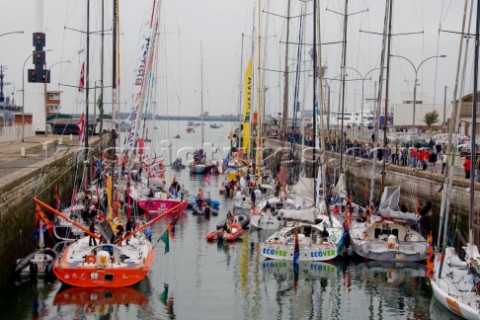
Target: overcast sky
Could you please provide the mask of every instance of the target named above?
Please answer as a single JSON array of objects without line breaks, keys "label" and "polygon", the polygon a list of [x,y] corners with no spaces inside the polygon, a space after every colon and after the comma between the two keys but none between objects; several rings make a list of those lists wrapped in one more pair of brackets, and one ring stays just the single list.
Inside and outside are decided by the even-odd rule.
[{"label": "overcast sky", "polygon": [[[162,23],[159,78],[158,112],[164,114],[200,114],[200,42],[203,42],[205,110],[212,114],[224,114],[237,113],[239,102],[239,84],[252,50],[252,33],[258,29],[257,10],[258,0],[162,0]],[[418,98],[425,102],[443,104],[443,86],[453,88],[457,62],[459,35],[438,31],[440,25],[443,30],[460,31],[464,0],[394,0],[393,33],[422,32],[422,34],[397,36],[392,37],[392,54],[402,55],[411,60],[415,66],[430,56],[446,54],[448,58],[426,62],[419,71]],[[78,99],[76,89],[68,86],[77,86],[83,54],[78,54],[85,46],[85,38],[81,33],[65,29],[65,27],[81,30],[86,30],[86,0],[44,0],[44,25],[47,36],[47,58],[48,66],[67,59],[72,62],[57,64],[52,70],[52,81],[48,89],[63,91],[62,112],[80,112],[83,107],[75,105]],[[2,0],[0,6],[0,33],[24,29],[24,34],[0,36],[0,64],[7,66],[5,81],[14,84],[6,87],[5,96],[15,95],[15,100],[21,103],[22,69],[24,61],[33,52],[32,39],[35,23],[34,0]],[[363,75],[380,65],[381,36],[364,33],[359,29],[381,33],[383,28],[385,0],[349,0],[349,13],[367,10],[348,17],[347,66],[355,68]],[[124,111],[129,110],[132,94],[132,78],[140,53],[141,26],[148,20],[153,0],[120,0],[121,46],[121,97]],[[262,10],[276,14],[262,13],[262,62],[264,69],[283,70],[286,32],[286,19],[277,16],[286,14],[288,0],[262,0]],[[403,59],[391,58],[391,97],[393,103],[412,98],[414,74],[412,66]],[[336,42],[342,39],[343,16],[332,12],[344,12],[344,0],[321,1],[322,42]],[[282,110],[283,77],[280,72],[266,70],[263,74],[263,86],[267,88],[265,102],[267,113],[276,113]],[[306,45],[302,54],[301,93],[299,98],[307,108],[311,108],[311,63],[307,53],[311,46]],[[325,76],[332,78],[340,74],[341,44],[323,45],[323,61],[327,69]],[[90,88],[99,80],[100,37],[93,34],[91,48],[92,56]],[[359,108],[361,101],[361,81],[352,81],[347,84],[347,110]],[[91,31],[100,30],[101,0],[91,0]],[[106,35],[106,86],[110,86],[111,37]],[[292,16],[298,16],[303,4],[307,13],[312,13],[312,2],[292,1]],[[290,26],[290,42],[298,42],[300,18],[292,18]],[[312,16],[308,15],[305,24],[304,42],[312,44]],[[366,98],[373,96],[374,82],[378,80],[378,72],[371,72],[372,80],[365,81]],[[289,70],[295,70],[298,45],[290,45]],[[26,84],[26,112],[34,108],[31,85]],[[111,12],[112,0],[105,0],[107,29],[111,28]],[[333,104],[338,101],[339,83],[335,81],[331,82]],[[295,74],[291,72],[289,105],[293,106],[293,90]],[[467,93],[471,91],[472,75],[471,71],[466,76]],[[468,54],[471,60],[473,53],[473,41],[470,41]],[[360,78],[351,69],[348,78]],[[106,103],[110,102],[109,92],[106,88]],[[29,60],[25,69],[34,67]],[[448,89],[450,101],[454,89]],[[242,33],[244,37],[242,55]]]}]

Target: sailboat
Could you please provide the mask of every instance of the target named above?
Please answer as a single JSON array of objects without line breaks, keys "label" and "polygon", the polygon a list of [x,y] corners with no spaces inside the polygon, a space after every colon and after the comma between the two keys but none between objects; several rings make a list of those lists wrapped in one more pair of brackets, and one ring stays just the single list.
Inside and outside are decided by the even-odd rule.
[{"label": "sailboat", "polygon": [[[261,254],[266,258],[278,260],[292,260],[295,252],[295,241],[298,241],[299,247],[299,261],[326,261],[334,259],[341,252],[343,247],[344,233],[341,222],[335,217],[331,217],[323,213],[325,210],[323,201],[319,202],[319,208],[314,204],[312,190],[315,190],[313,178],[301,178],[295,188],[298,194],[297,201],[301,200],[300,205],[296,204],[293,209],[283,209],[279,210],[277,219],[267,220],[258,219],[258,225],[263,226],[268,229],[270,225],[283,226],[283,228],[271,235],[261,246]],[[249,222],[253,225],[254,215]]]},{"label": "sailboat", "polygon": [[[75,241],[66,247],[59,256],[53,267],[53,271],[59,280],[68,285],[79,287],[123,287],[130,286],[139,282],[146,277],[153,263],[154,255],[154,247],[145,232],[141,232],[154,223],[170,214],[178,215],[186,208],[186,203],[181,203],[129,233],[122,235],[120,239],[115,240],[116,236],[107,220],[103,220],[99,225],[100,236],[74,222],[69,221],[89,235]],[[68,220],[62,213],[34,198],[38,205]]]},{"label": "sailboat", "polygon": [[[316,201],[319,196],[318,191],[315,185],[315,178],[300,178],[299,183],[295,187],[297,199],[301,201],[295,208],[290,210],[286,209],[281,210],[283,217],[291,217],[295,222],[291,225],[283,228],[276,232],[260,245],[261,255],[269,259],[280,260],[307,261],[327,261],[335,258],[342,252],[345,234],[341,222],[335,217],[329,215],[324,199]],[[313,110],[315,110],[316,98],[316,76],[317,62],[315,59],[314,64],[314,89],[313,95],[314,97]],[[322,181],[325,181],[325,173],[323,169],[318,171]],[[303,23],[304,18],[301,18],[300,35],[302,35]],[[317,23],[316,18],[316,5],[314,11],[314,22]],[[314,124],[315,132],[314,137],[317,138],[317,129]],[[299,44],[304,39],[300,37]],[[317,42],[314,35],[314,43]],[[318,50],[315,44],[314,50]],[[315,113],[314,120],[318,116]],[[322,148],[325,144],[322,140]],[[299,57],[301,51],[299,46]],[[305,12],[305,6],[302,12]]]},{"label": "sailboat", "polygon": [[[128,221],[125,227],[127,233],[123,234],[123,224],[114,220],[112,206],[113,198],[113,176],[114,172],[112,167],[112,173],[106,176],[107,188],[104,192],[108,201],[108,210],[109,216],[87,217],[86,221],[90,221],[90,229],[78,223],[59,211],[34,198],[37,205],[52,212],[83,232],[82,236],[63,249],[53,267],[53,271],[60,281],[71,286],[84,287],[125,287],[137,283],[146,277],[153,263],[154,253],[154,247],[151,242],[151,233],[147,228],[157,221],[171,214],[176,214],[176,220],[186,206],[186,202],[179,202],[147,223],[135,223],[134,218],[127,213]],[[128,138],[129,146],[131,142],[142,142],[137,137],[139,118],[134,117],[142,112],[143,103],[146,95],[143,89],[144,79],[138,79],[134,84],[138,85],[132,119],[136,119],[137,125],[131,130]],[[148,35],[158,33],[158,22],[160,18],[160,3],[154,1]],[[152,59],[155,46],[157,37],[146,36],[144,40],[145,44],[142,58]],[[86,108],[88,116],[88,53],[89,22],[87,21],[87,70]],[[141,60],[147,76],[151,70],[146,66],[151,66],[150,61]],[[131,195],[137,190],[142,190],[139,182],[134,190],[128,190]],[[84,210],[90,208],[90,201],[83,202]],[[87,20],[88,20],[91,2],[87,1]],[[138,205],[142,199],[140,197],[135,199]],[[85,135],[85,143],[88,147],[87,135]],[[88,161],[88,154],[84,157]],[[112,157],[111,167],[114,163]],[[120,185],[115,186],[120,189]]]},{"label": "sailboat", "polygon": [[416,230],[419,222],[419,215],[398,210],[398,202],[400,195],[400,187],[386,187],[382,197],[379,210],[380,215],[376,215],[364,212],[357,217],[353,222],[349,231],[352,246],[355,253],[362,257],[374,260],[396,262],[412,262],[425,260],[427,256],[429,244],[422,234]]},{"label": "sailboat", "polygon": [[[477,246],[474,242],[474,237],[475,191],[475,176],[473,173],[470,178],[470,193],[468,233],[468,244],[462,248],[465,253],[465,260],[461,259],[459,254],[452,246],[443,245],[443,251],[436,253],[433,263],[433,274],[430,280],[435,298],[445,307],[454,313],[466,319],[480,319],[480,254]],[[471,159],[471,172],[475,172],[474,165],[477,155],[476,138],[478,91],[478,77],[479,57],[480,1],[477,1],[477,7],[475,41],[473,95],[472,112]],[[448,168],[446,175],[447,188],[445,188],[442,200],[441,222],[439,232],[439,246],[441,243],[440,239],[446,242],[449,221],[448,217],[449,203],[448,199],[452,196],[450,191],[453,168]],[[452,118],[455,118],[455,128],[458,128],[460,110],[455,102]],[[463,38],[462,36],[460,48],[459,63],[462,50]],[[452,131],[450,129],[449,146],[452,139]],[[469,51],[465,49],[465,56]],[[465,16],[463,25],[465,29]],[[457,68],[457,79],[459,70]]]},{"label": "sailboat", "polygon": [[[361,209],[356,219],[352,221],[349,231],[351,244],[356,254],[368,259],[391,262],[413,262],[426,260],[429,245],[426,239],[421,233],[418,214],[402,212],[398,207],[400,196],[400,187],[388,187],[384,189],[378,215],[370,209],[373,205],[373,194],[375,186],[375,171],[376,161],[374,157],[372,161],[372,174],[370,192],[370,208]],[[381,59],[380,70],[384,69],[385,59],[387,63],[385,110],[388,106],[389,70],[391,23],[393,6],[391,2],[387,2],[385,7],[384,42],[381,53]],[[376,100],[381,102],[384,72],[380,72],[379,78],[380,82]],[[384,147],[373,149],[375,157],[378,151],[378,150],[387,148],[386,126],[384,132]],[[386,174],[384,156],[382,175],[382,187],[383,189]],[[378,132],[379,122],[376,122],[375,133]],[[376,110],[379,119],[380,107]]]},{"label": "sailboat", "polygon": [[189,168],[191,173],[198,174],[205,174],[213,169],[217,167],[213,162],[207,161],[205,150],[203,149],[204,143],[204,113],[203,96],[204,92],[203,85],[203,49],[201,43],[201,53],[200,57],[201,61],[201,112],[201,145],[200,149],[197,149],[193,154],[194,158],[189,164]]}]

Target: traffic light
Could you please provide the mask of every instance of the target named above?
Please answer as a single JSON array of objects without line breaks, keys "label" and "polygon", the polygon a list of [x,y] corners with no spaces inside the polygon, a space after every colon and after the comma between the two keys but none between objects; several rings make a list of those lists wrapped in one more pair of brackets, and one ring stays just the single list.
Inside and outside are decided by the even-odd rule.
[{"label": "traffic light", "polygon": [[51,70],[42,70],[41,75],[41,81],[38,82],[45,83],[50,83],[50,73],[49,71]]},{"label": "traffic light", "polygon": [[36,51],[42,51],[46,44],[46,40],[45,33],[44,33],[36,32],[38,33],[33,33],[33,46],[35,47]]},{"label": "traffic light", "polygon": [[44,69],[46,62],[46,54],[44,49],[46,42],[46,37],[45,33],[37,32],[33,34],[33,45],[35,49],[32,54],[32,58],[34,66],[34,69],[28,69],[28,82],[33,83],[50,83],[50,75],[49,71]]},{"label": "traffic light", "polygon": [[28,82],[31,83],[36,83],[37,81],[37,73],[35,69],[28,69]]},{"label": "traffic light", "polygon": [[38,51],[33,53],[33,64],[34,64],[36,69],[43,69],[43,65],[44,66],[46,61],[45,56],[45,51]]}]

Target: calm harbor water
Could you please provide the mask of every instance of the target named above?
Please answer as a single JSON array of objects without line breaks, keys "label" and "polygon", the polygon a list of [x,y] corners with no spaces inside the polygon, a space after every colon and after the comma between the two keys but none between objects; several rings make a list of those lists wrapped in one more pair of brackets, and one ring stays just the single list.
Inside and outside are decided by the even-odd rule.
[{"label": "calm harbor water", "polygon": [[[220,213],[217,217],[194,216],[188,210],[176,225],[176,239],[170,241],[170,253],[164,254],[164,244],[160,240],[156,245],[155,262],[147,278],[133,287],[118,289],[99,289],[65,288],[59,281],[31,283],[27,281],[13,285],[0,293],[1,319],[455,319],[455,317],[432,299],[432,294],[425,273],[425,264],[400,264],[382,263],[354,258],[337,260],[327,263],[314,263],[300,264],[298,269],[294,269],[292,262],[276,262],[264,260],[260,255],[259,244],[270,233],[259,231],[247,231],[239,242],[228,244],[207,242],[206,237],[234,204],[218,194],[218,188],[224,177],[212,175],[210,185],[203,185],[213,198],[221,200]],[[190,146],[197,147],[200,140],[200,128],[193,134],[187,135],[184,130],[186,123],[158,123],[157,129],[163,136],[180,134],[182,139],[172,139],[173,159],[177,151]],[[214,147],[225,147],[229,145],[227,137],[231,124],[225,123],[223,128],[212,129],[205,125],[205,141],[213,142]],[[205,177],[192,175],[186,169],[175,176],[192,193],[196,193]],[[155,224],[153,242],[157,241],[169,221],[165,220]],[[169,173],[166,178],[171,180],[173,175]],[[168,159],[168,149],[164,156]]]}]

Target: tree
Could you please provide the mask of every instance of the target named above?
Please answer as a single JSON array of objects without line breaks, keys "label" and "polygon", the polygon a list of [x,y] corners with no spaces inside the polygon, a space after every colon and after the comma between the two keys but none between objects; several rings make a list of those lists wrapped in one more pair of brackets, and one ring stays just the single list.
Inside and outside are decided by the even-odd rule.
[{"label": "tree", "polygon": [[434,111],[426,113],[423,120],[429,128],[434,124],[438,122],[439,118],[439,115],[437,111],[435,109]]}]

